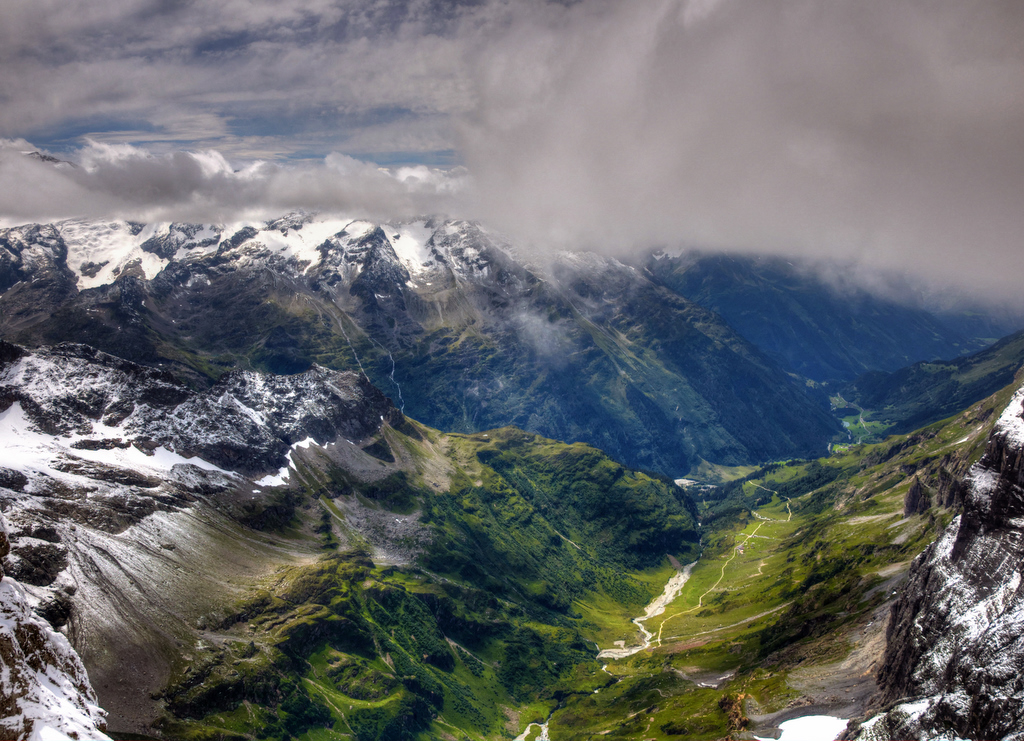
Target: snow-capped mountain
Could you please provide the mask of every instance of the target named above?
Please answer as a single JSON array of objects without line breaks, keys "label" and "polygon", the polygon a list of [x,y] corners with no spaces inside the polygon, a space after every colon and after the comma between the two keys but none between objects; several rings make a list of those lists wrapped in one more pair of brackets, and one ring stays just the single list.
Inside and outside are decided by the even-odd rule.
[{"label": "snow-capped mountain", "polygon": [[226,371],[240,367],[293,374],[314,365],[361,371],[415,418],[445,430],[471,431],[512,424],[555,438],[591,442],[627,463],[681,475],[704,459],[729,464],[819,452],[838,429],[817,392],[794,379],[730,329],[720,318],[656,284],[641,270],[612,259],[564,252],[542,266],[524,260],[506,240],[471,222],[435,218],[394,224],[296,214],[266,223],[211,225],[75,222],[10,229],[0,234],[0,337],[31,346],[79,341],[136,362],[164,367],[195,385],[207,385]]}]

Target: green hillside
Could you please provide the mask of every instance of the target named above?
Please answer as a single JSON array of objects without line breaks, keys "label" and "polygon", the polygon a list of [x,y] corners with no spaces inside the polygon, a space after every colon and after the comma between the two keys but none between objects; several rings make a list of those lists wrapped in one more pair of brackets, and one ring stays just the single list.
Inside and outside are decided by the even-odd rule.
[{"label": "green hillside", "polygon": [[[301,490],[280,490],[280,526],[321,539],[324,556],[306,565],[284,568],[253,587],[246,598],[224,608],[210,627],[218,640],[197,642],[182,660],[163,696],[166,709],[163,731],[176,738],[347,738],[372,739],[468,737],[493,738],[516,733],[527,720],[544,719],[558,696],[597,669],[592,641],[605,639],[608,626],[583,615],[613,612],[623,622],[653,596],[651,580],[664,572],[665,555],[684,560],[695,556],[698,538],[692,502],[671,482],[626,469],[586,444],[564,445],[508,428],[472,436],[446,435],[408,423],[400,430],[388,428],[372,447],[390,474],[369,484],[333,461],[330,449],[308,455],[299,466]],[[415,558],[390,564],[369,554],[382,546],[378,532],[354,527],[343,511],[353,506],[419,520],[426,528],[387,537],[385,547],[412,547]]]},{"label": "green hillside", "polygon": [[[290,492],[291,530],[321,539],[322,558],[273,573],[220,615],[214,629],[220,643],[196,644],[164,693],[166,733],[179,738],[510,739],[532,723],[545,723],[554,740],[591,738],[718,739],[756,726],[758,734],[793,714],[850,712],[872,692],[867,663],[879,656],[888,599],[910,562],[954,515],[960,475],[979,457],[992,424],[1013,390],[1009,387],[948,420],[883,443],[848,447],[827,458],[771,464],[729,484],[694,491],[696,506],[671,483],[623,468],[589,446],[561,444],[508,428],[472,435],[446,435],[409,423],[400,430],[387,428],[374,446],[389,474],[367,485],[335,463],[330,447],[300,460],[301,491]],[[381,542],[372,530],[357,530],[344,515],[355,503],[402,520],[416,511],[431,533],[390,536],[413,544],[415,559],[391,563],[369,555]],[[649,647],[632,621],[685,563],[689,577],[663,612],[647,620]],[[596,650],[635,646],[632,656],[595,659]]]},{"label": "green hillside", "polygon": [[1018,332],[973,355],[948,361],[918,363],[892,373],[870,373],[863,375],[841,390],[841,403],[853,403],[864,410],[864,420],[874,423],[875,429],[891,433],[905,433],[944,418],[986,397],[1009,383],[1024,363],[1024,332]]},{"label": "green hillside", "polygon": [[[873,690],[872,663],[881,657],[889,599],[912,560],[952,518],[957,505],[958,479],[980,455],[993,422],[1013,392],[1011,386],[949,420],[881,444],[856,446],[828,458],[775,464],[726,486],[700,492],[704,548],[679,596],[658,616],[645,623],[655,637],[651,649],[608,663],[606,672],[618,681],[606,690],[568,697],[550,719],[552,739],[614,738],[711,739],[755,731],[760,736],[788,717],[821,713],[849,717],[860,713]],[[915,488],[916,511],[906,514],[910,489]]]}]

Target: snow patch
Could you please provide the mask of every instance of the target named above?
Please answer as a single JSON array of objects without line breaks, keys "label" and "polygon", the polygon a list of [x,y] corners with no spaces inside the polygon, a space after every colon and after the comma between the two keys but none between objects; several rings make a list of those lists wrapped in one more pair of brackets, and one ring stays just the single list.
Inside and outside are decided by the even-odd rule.
[{"label": "snow patch", "polygon": [[433,229],[427,227],[425,221],[419,221],[409,224],[387,225],[386,230],[392,245],[402,264],[412,276],[422,273],[436,262],[428,243],[433,235]]},{"label": "snow patch", "polygon": [[[126,222],[65,221],[58,226],[68,250],[67,264],[78,277],[79,289],[93,288],[113,282],[124,268],[131,263],[137,263],[147,279],[152,279],[170,262],[150,252],[143,251],[140,246],[163,226],[165,232],[170,225],[149,225],[135,235]],[[83,272],[83,266],[90,264],[101,266],[91,277]]]},{"label": "snow patch", "polygon": [[1024,446],[1024,388],[1017,391],[995,425],[993,435],[1005,435],[1008,443],[1019,449]]},{"label": "snow patch", "polygon": [[36,472],[58,478],[74,476],[58,470],[53,465],[60,458],[77,458],[103,464],[135,469],[148,474],[165,474],[177,465],[193,465],[205,470],[234,475],[198,457],[188,458],[159,446],[149,455],[135,447],[92,450],[72,448],[72,443],[83,440],[122,437],[123,430],[96,422],[90,434],[77,434],[67,437],[54,437],[38,431],[26,415],[20,402],[14,402],[8,409],[0,413],[0,462],[7,467],[24,472]]},{"label": "snow patch", "polygon": [[[782,733],[778,741],[834,741],[847,728],[848,720],[824,715],[798,717],[779,724]],[[773,739],[755,736],[758,741],[776,741]]]},{"label": "snow patch", "polygon": [[305,439],[295,443],[291,446],[287,455],[288,464],[281,468],[277,474],[269,474],[260,479],[253,482],[256,486],[284,486],[290,477],[290,468],[294,467],[293,452],[299,448],[308,448],[311,444],[315,444],[315,440],[311,436]]}]

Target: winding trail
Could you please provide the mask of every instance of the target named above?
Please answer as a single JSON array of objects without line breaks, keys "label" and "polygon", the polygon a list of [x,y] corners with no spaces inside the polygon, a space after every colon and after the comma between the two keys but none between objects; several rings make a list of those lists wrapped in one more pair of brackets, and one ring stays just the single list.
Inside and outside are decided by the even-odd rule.
[{"label": "winding trail", "polygon": [[[784,522],[789,522],[792,517],[792,513],[790,505],[790,497],[784,497],[777,492],[755,483],[751,483],[755,487],[771,493],[777,496],[781,499],[784,499],[787,507],[788,516]],[[782,522],[782,520],[776,520],[762,516],[755,511],[752,511],[753,516],[761,520]]]},{"label": "winding trail", "polygon": [[732,548],[732,552],[730,556],[722,565],[720,575],[717,581],[699,597],[696,605],[688,610],[681,611],[667,617],[662,621],[659,627],[657,642],[661,645],[664,624],[670,620],[676,617],[687,614],[701,608],[703,599],[712,592],[715,591],[724,579],[725,571],[729,564],[733,561],[743,545],[751,538],[755,536],[757,532],[765,523],[761,521],[755,528],[753,532],[748,534],[743,533],[745,540]]},{"label": "winding trail", "polygon": [[753,616],[744,619],[729,625],[720,626],[712,629],[682,636],[670,636],[665,639],[670,640],[678,638],[690,638],[698,636],[706,635],[718,632],[743,625],[774,613],[792,604],[790,601],[776,607]]},{"label": "winding trail", "polygon": [[[629,647],[605,649],[599,651],[597,658],[622,659],[650,648],[654,635],[643,623],[664,613],[666,608],[679,594],[689,579],[696,560],[679,570],[667,583],[662,594],[656,598],[646,607],[644,615],[633,619],[643,636],[642,645]],[[724,580],[727,567],[736,557],[751,538],[762,537],[757,533],[766,522],[790,522],[793,515],[789,498],[758,484],[753,485],[785,500],[787,511],[787,518],[783,520],[765,517],[752,510],[752,514],[760,521],[752,532],[739,534],[743,539],[734,546],[730,555],[722,564],[720,574],[716,582],[698,597],[697,604],[689,609],[677,612],[664,618],[659,625],[656,641],[657,645],[662,645],[664,625],[674,618],[691,613],[703,607],[703,599],[716,590]],[[781,609],[778,607],[761,614],[732,625],[701,633],[710,633],[743,624]],[[757,576],[763,575],[764,560],[758,566]],[[607,672],[607,665],[601,668]]]},{"label": "winding trail", "polygon": [[[697,604],[693,607],[673,614],[665,618],[659,626],[657,641],[658,645],[662,645],[663,628],[666,623],[676,617],[694,612],[703,606],[703,600],[707,595],[716,590],[724,579],[726,569],[747,542],[753,537],[766,537],[757,535],[758,530],[767,522],[789,522],[792,518],[792,512],[789,497],[783,497],[775,491],[757,484],[752,484],[757,488],[767,491],[780,498],[785,500],[788,514],[786,520],[778,520],[762,516],[757,511],[750,511],[760,521],[752,533],[742,533],[741,536],[745,538],[742,543],[737,543],[728,559],[723,563],[719,579],[698,598]],[[763,560],[758,568],[758,575],[762,575],[762,569],[765,564]]]}]

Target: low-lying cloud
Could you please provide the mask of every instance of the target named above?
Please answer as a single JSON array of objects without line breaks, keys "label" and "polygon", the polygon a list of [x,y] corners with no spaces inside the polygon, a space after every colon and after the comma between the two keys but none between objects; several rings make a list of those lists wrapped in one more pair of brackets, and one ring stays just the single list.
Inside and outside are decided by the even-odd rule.
[{"label": "low-lying cloud", "polygon": [[480,67],[477,106],[465,129],[464,151],[487,218],[536,242],[586,246],[620,255],[662,244],[857,261],[877,269],[907,271],[1012,296],[1024,261],[1024,4],[998,1],[924,0],[829,2],[818,0],[659,0],[642,3],[585,3],[520,21]]},{"label": "low-lying cloud", "polygon": [[157,155],[130,145],[90,144],[78,152],[77,163],[55,163],[24,155],[28,142],[0,142],[0,201],[3,219],[9,223],[40,222],[70,218],[119,218],[146,221],[224,222],[241,219],[270,218],[297,209],[388,219],[453,211],[466,177],[461,170],[441,171],[420,166],[386,170],[335,152],[319,162],[286,164],[258,161],[236,171],[218,151],[178,152]]}]

